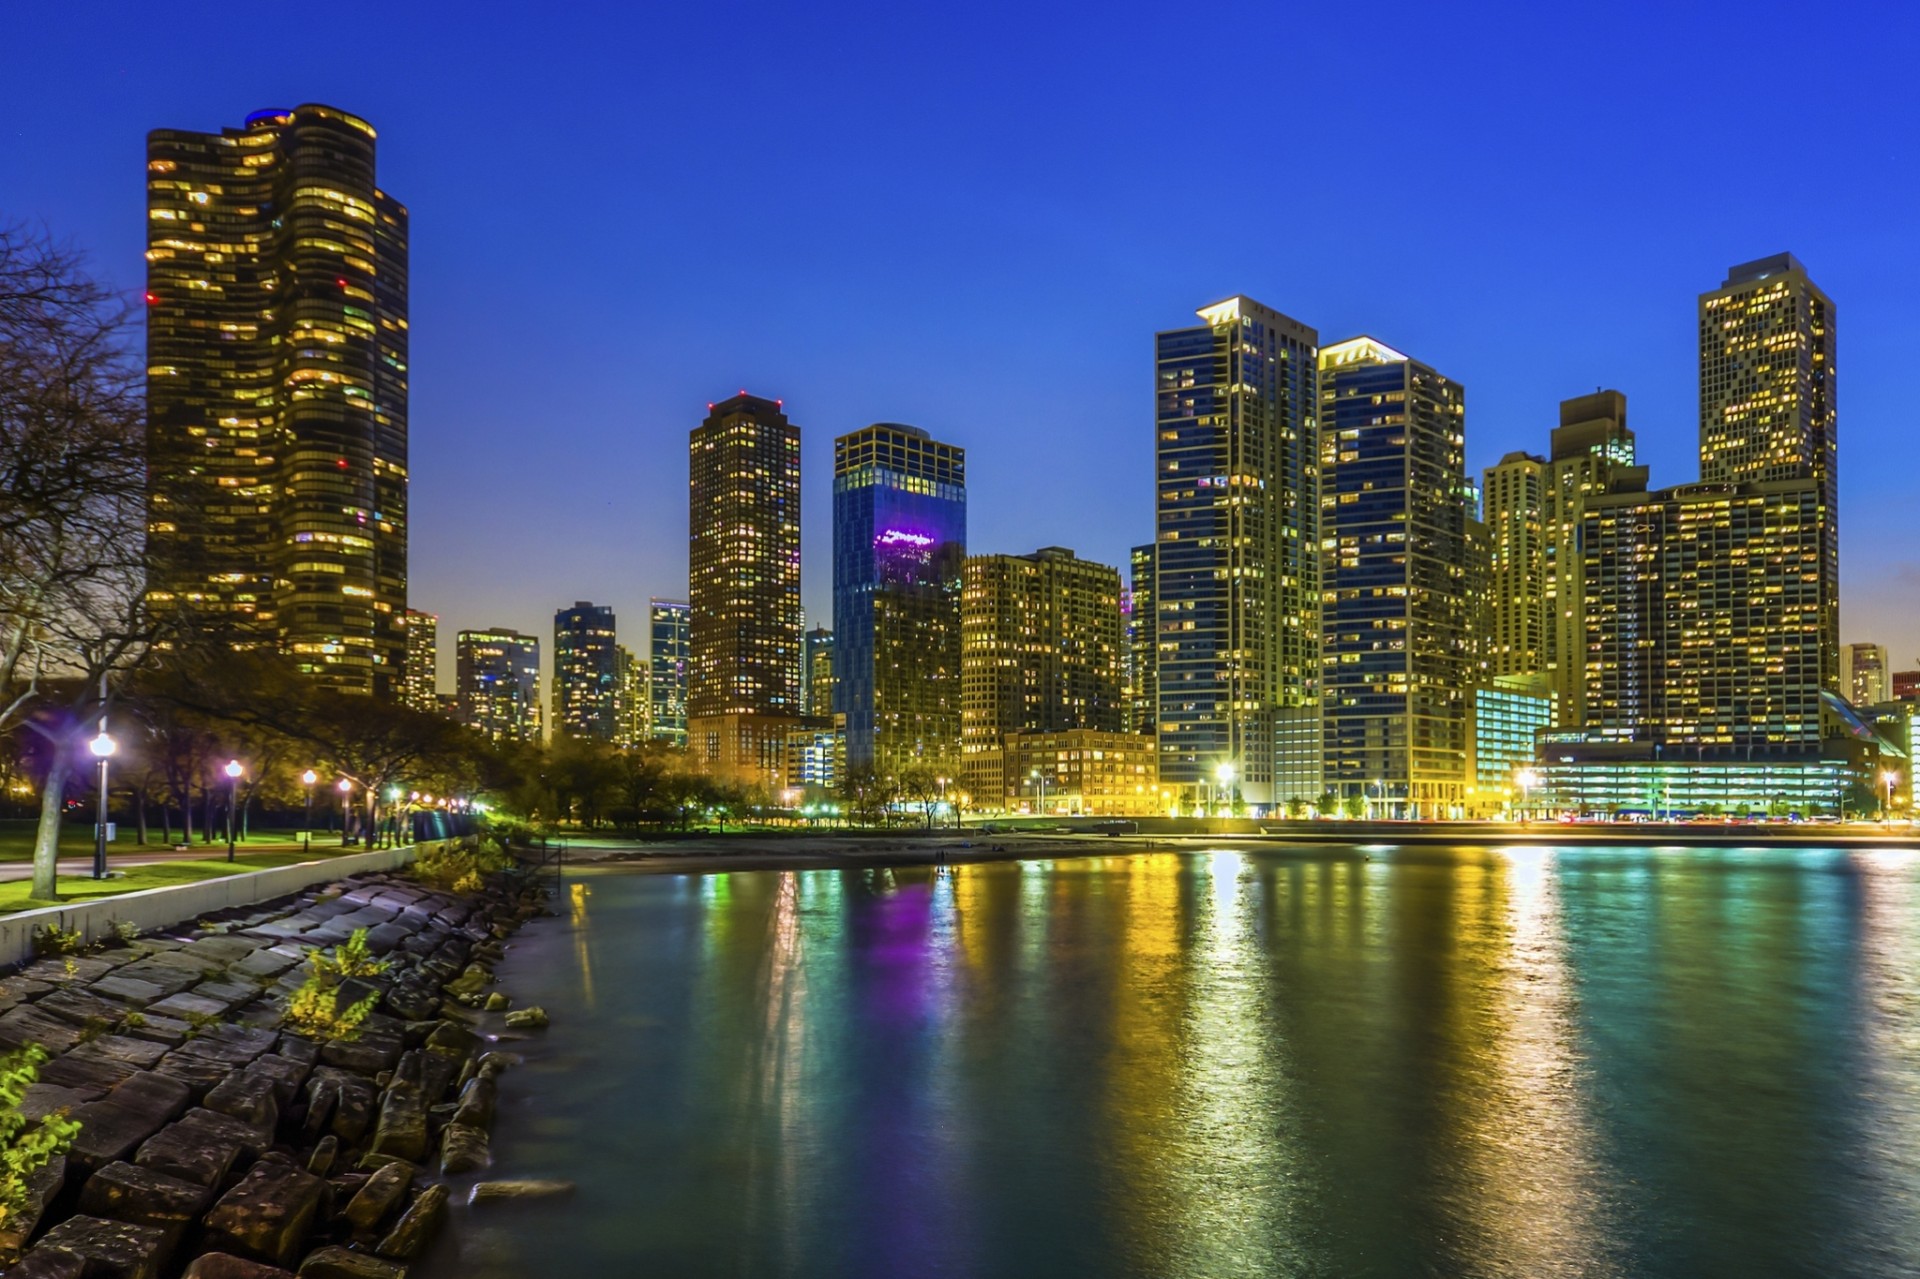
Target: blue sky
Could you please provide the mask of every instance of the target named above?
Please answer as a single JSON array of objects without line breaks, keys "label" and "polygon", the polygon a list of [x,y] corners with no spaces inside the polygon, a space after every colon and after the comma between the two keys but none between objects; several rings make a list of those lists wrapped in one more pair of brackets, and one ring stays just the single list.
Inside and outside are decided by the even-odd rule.
[{"label": "blue sky", "polygon": [[444,627],[511,625],[550,637],[552,612],[580,598],[613,604],[637,647],[646,597],[685,590],[686,433],[711,401],[741,388],[782,399],[802,430],[808,615],[828,617],[831,437],[875,420],[913,422],[969,448],[971,549],[1018,552],[1058,543],[1114,564],[1151,533],[1151,336],[1219,297],[1242,291],[1338,339],[1367,331],[1466,384],[1469,463],[1476,470],[1516,447],[1542,451],[1561,397],[1619,387],[1657,485],[1697,476],[1694,299],[1737,261],[1794,251],[1838,309],[1844,637],[1888,643],[1897,668],[1920,666],[1920,549],[1914,534],[1911,381],[1920,344],[1919,113],[1908,85],[1920,24],[1916,7],[1781,4],[1222,6],[1097,4],[576,6],[354,4],[250,7],[171,5],[17,6],[7,15],[8,71],[0,86],[0,216],[38,219],[91,251],[99,271],[131,290],[141,285],[143,136],[150,127],[233,127],[257,107],[329,101],[375,123],[383,184],[412,208],[412,591]]}]

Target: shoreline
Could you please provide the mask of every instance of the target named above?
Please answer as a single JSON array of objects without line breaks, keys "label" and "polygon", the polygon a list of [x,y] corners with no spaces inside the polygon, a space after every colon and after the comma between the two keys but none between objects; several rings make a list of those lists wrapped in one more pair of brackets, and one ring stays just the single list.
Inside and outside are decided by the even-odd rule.
[{"label": "shoreline", "polygon": [[1876,832],[1844,827],[1785,828],[1766,826],[1695,827],[1650,825],[1614,826],[1545,824],[1343,823],[1310,824],[1320,828],[1269,832],[1103,834],[1083,831],[908,831],[849,834],[834,832],[720,835],[696,834],[658,839],[569,838],[565,864],[619,866],[643,873],[694,873],[721,870],[840,869],[945,865],[1152,853],[1196,853],[1220,850],[1322,857],[1342,847],[1358,860],[1401,849],[1548,847],[1573,849],[1646,848],[1857,850],[1920,851],[1920,831]]}]

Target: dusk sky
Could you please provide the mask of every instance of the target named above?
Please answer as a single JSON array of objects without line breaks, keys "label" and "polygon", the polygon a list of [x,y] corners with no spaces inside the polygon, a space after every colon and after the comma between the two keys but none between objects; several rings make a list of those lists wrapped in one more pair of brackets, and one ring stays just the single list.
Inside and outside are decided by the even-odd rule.
[{"label": "dusk sky", "polygon": [[218,130],[258,108],[324,101],[377,127],[381,183],[412,209],[411,603],[439,614],[448,658],[456,628],[508,624],[551,640],[552,612],[579,599],[613,604],[625,643],[643,650],[645,599],[686,590],[686,438],[708,403],[741,389],[780,399],[803,432],[805,597],[811,625],[829,622],[831,439],[875,420],[914,423],[969,450],[970,550],[1024,552],[1055,543],[1118,566],[1152,532],[1152,336],[1220,297],[1243,292],[1316,328],[1325,342],[1368,332],[1465,384],[1470,468],[1518,448],[1543,453],[1560,398],[1618,387],[1657,486],[1698,478],[1695,299],[1736,263],[1791,250],[1838,307],[1843,639],[1887,643],[1896,669],[1920,666],[1920,582],[1912,383],[1920,341],[1920,175],[1911,61],[1920,40],[1920,7],[1743,3],[1544,8],[1540,5],[700,5],[349,4],[247,7],[179,2],[164,7],[9,5],[0,93],[0,218],[41,221],[131,293],[142,286],[144,135],[154,127]]}]

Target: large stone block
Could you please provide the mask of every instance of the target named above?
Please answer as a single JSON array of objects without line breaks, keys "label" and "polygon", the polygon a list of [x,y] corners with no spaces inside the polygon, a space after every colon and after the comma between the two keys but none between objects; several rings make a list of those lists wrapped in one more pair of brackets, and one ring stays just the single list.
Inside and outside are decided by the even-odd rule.
[{"label": "large stone block", "polygon": [[207,1109],[233,1117],[270,1133],[278,1127],[280,1113],[280,1105],[273,1080],[250,1066],[229,1076],[226,1080],[208,1092],[203,1103]]},{"label": "large stone block", "polygon": [[382,1101],[379,1118],[371,1148],[375,1152],[417,1162],[424,1158],[431,1144],[425,1103],[418,1088],[397,1080],[388,1088]]},{"label": "large stone block", "polygon": [[122,1161],[106,1165],[89,1178],[80,1198],[80,1211],[88,1215],[153,1227],[165,1232],[170,1247],[175,1247],[213,1201],[213,1191],[207,1187]]},{"label": "large stone block", "polygon": [[407,1267],[378,1257],[331,1245],[318,1250],[307,1257],[298,1271],[299,1279],[405,1279]]},{"label": "large stone block", "polygon": [[288,1163],[265,1159],[255,1165],[214,1207],[205,1220],[209,1245],[284,1266],[299,1258],[328,1191],[324,1180]]},{"label": "large stone block", "polygon": [[41,1238],[35,1250],[47,1249],[72,1253],[86,1260],[85,1274],[89,1279],[157,1279],[166,1260],[168,1246],[165,1231],[153,1227],[83,1215],[79,1215],[60,1223]]},{"label": "large stone block", "polygon": [[448,1191],[444,1185],[434,1185],[426,1188],[405,1211],[393,1228],[379,1244],[377,1250],[381,1255],[405,1261],[415,1259],[432,1240],[443,1224],[447,1213]]},{"label": "large stone block", "polygon": [[402,1203],[413,1180],[413,1166],[404,1162],[394,1162],[377,1169],[347,1204],[342,1214],[354,1229],[363,1232],[372,1232]]},{"label": "large stone block", "polygon": [[81,1028],[41,1011],[31,1005],[22,1005],[0,1015],[0,1048],[13,1049],[35,1042],[52,1053],[64,1053],[80,1043]]},{"label": "large stone block", "polygon": [[142,1111],[128,1108],[109,1100],[86,1103],[71,1114],[82,1126],[68,1151],[68,1156],[77,1168],[90,1172],[127,1158],[170,1120],[166,1113]]},{"label": "large stone block", "polygon": [[110,1091],[107,1099],[120,1106],[144,1113],[160,1115],[165,1122],[178,1118],[192,1101],[192,1091],[186,1084],[172,1077],[151,1072],[143,1072],[128,1078]]},{"label": "large stone block", "polygon": [[226,1253],[205,1253],[194,1260],[184,1273],[181,1279],[295,1279],[291,1271]]}]

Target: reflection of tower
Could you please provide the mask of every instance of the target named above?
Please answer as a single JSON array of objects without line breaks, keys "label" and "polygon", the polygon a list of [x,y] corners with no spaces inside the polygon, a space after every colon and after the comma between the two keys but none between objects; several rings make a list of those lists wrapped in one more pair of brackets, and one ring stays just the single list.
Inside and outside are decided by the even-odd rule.
[{"label": "reflection of tower", "polygon": [[959,603],[966,530],[964,448],[934,441],[924,430],[893,424],[877,424],[835,440],[834,519],[834,711],[845,716],[848,767],[872,767],[884,778],[916,765],[957,770],[961,728]]}]

